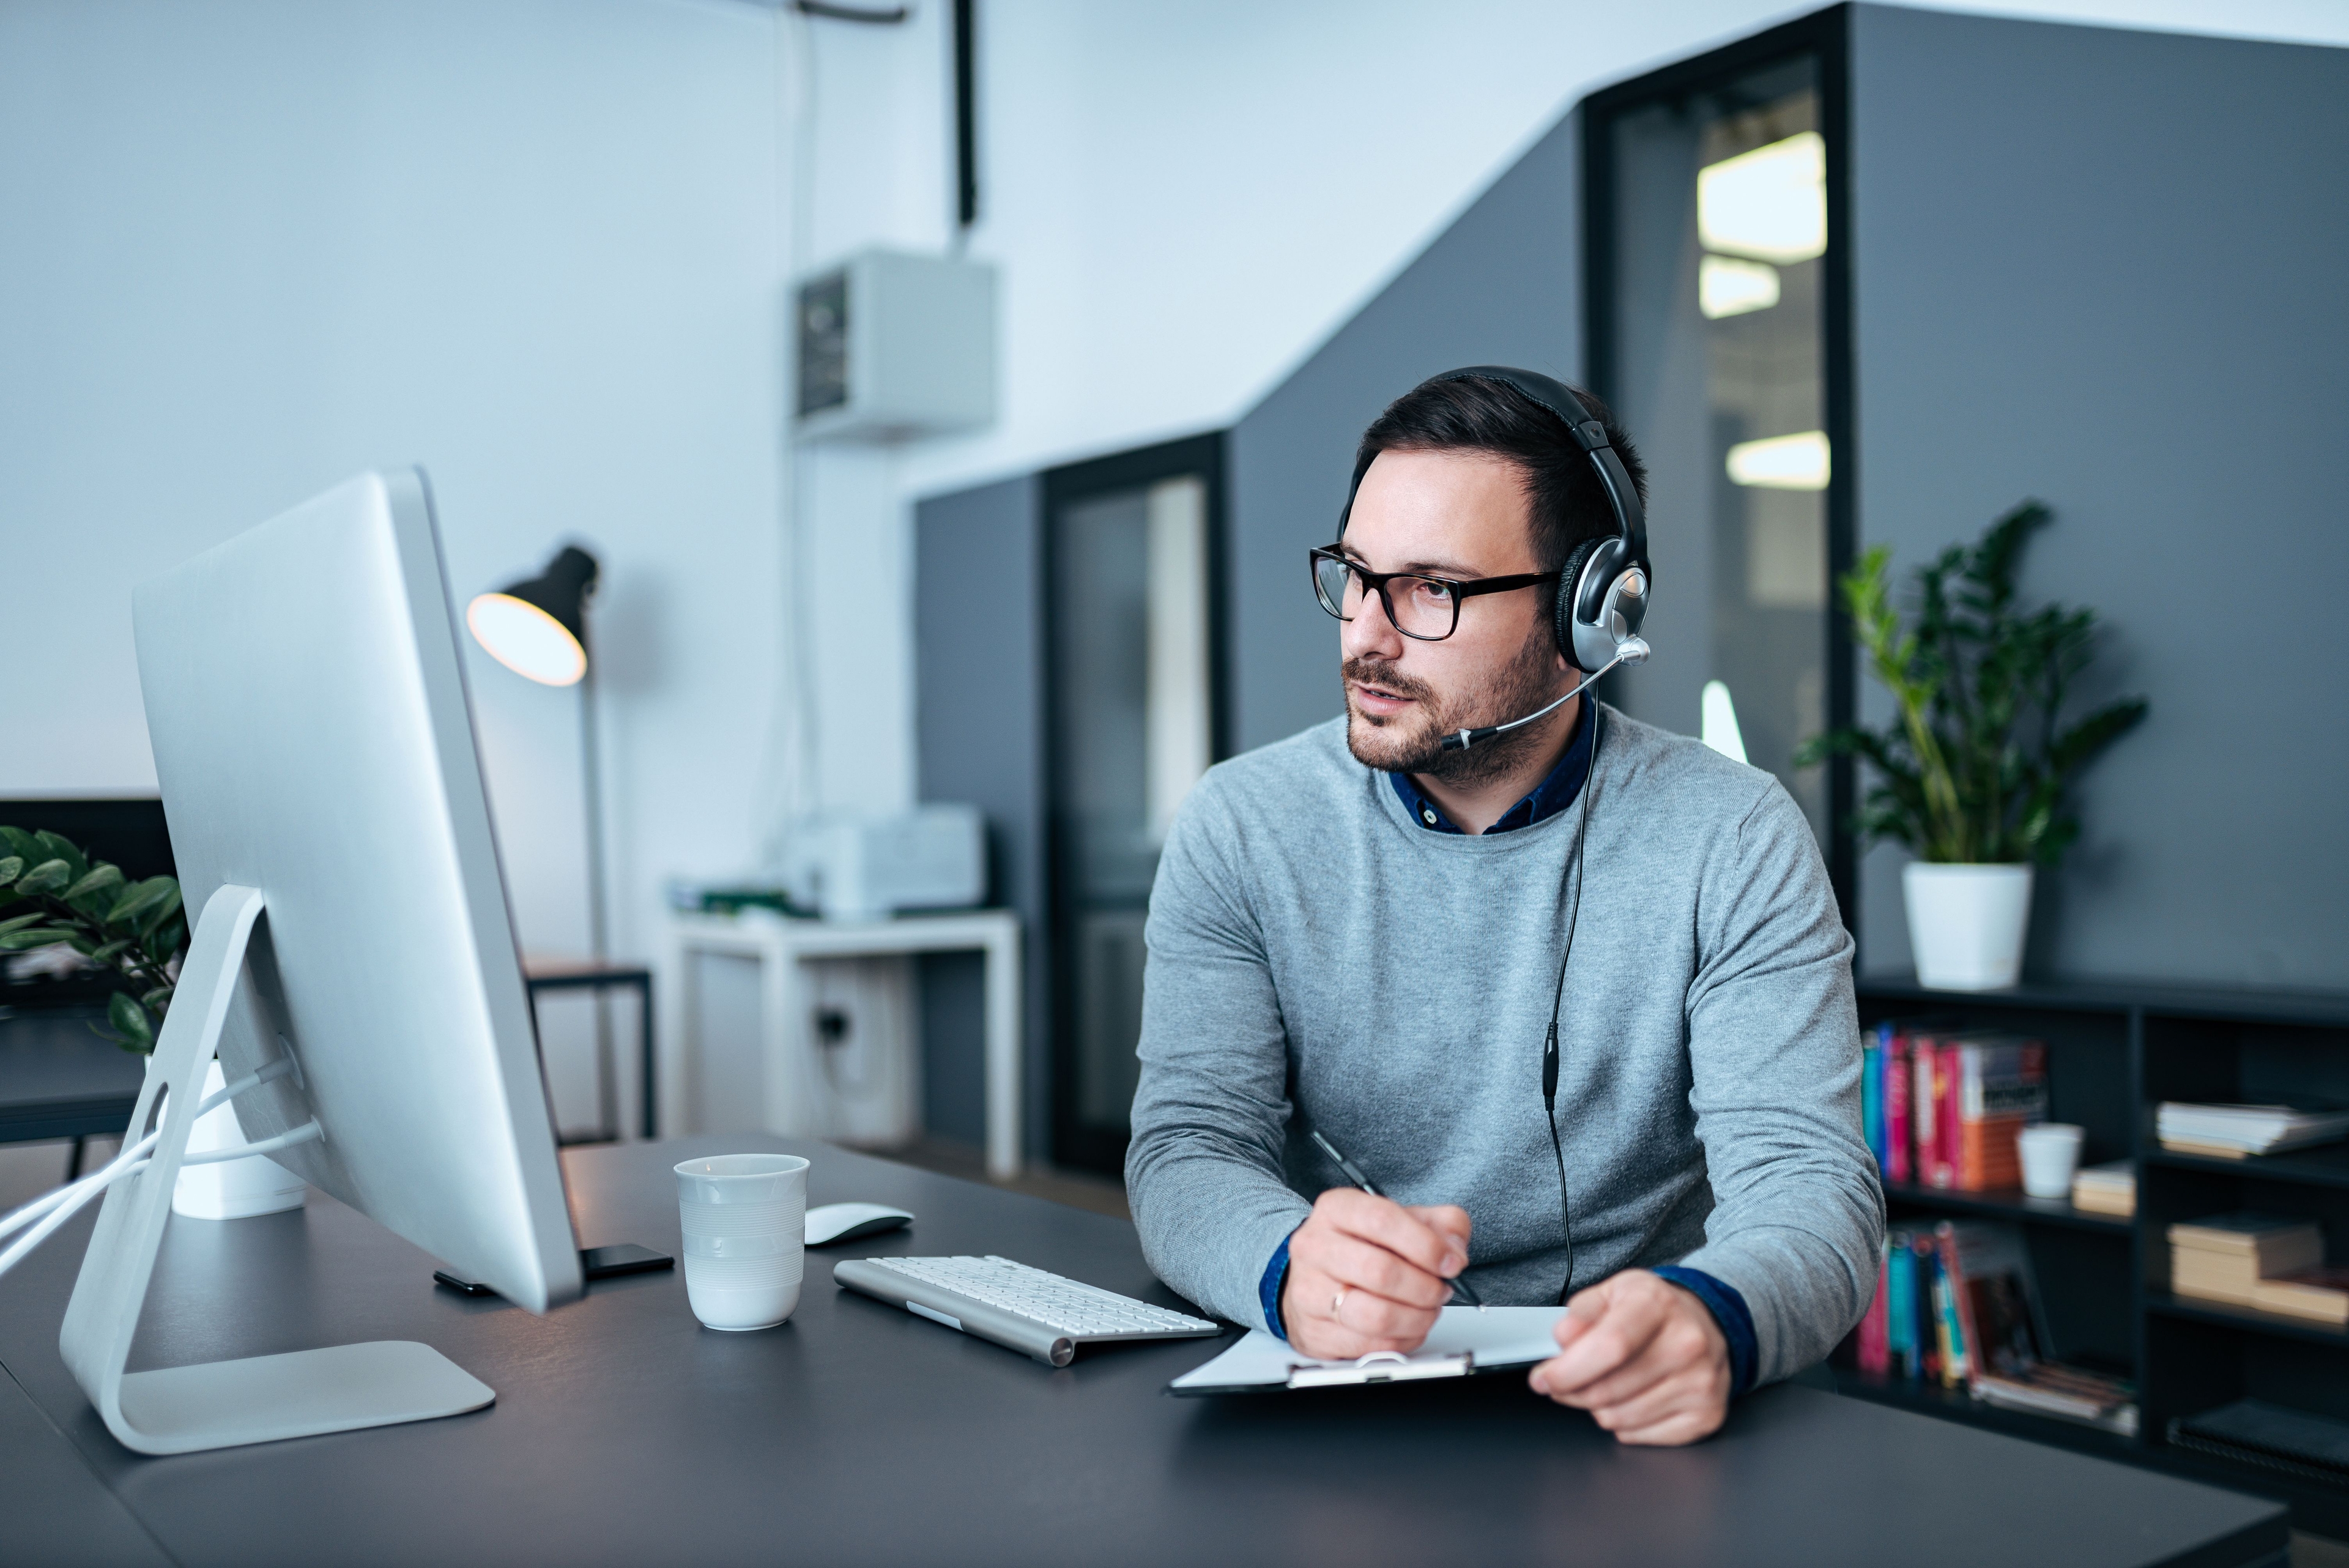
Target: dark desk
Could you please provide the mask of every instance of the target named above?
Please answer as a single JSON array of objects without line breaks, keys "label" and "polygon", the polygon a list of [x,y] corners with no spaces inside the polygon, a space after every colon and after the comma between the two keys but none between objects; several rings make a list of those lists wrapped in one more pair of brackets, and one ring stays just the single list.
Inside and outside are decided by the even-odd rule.
[{"label": "dark desk", "polygon": [[0,1017],[0,1143],[120,1135],[129,1120],[144,1077],[146,1057],[125,1051],[92,1032],[90,1025],[103,1016],[95,1010],[72,1009],[20,1011]]},{"label": "dark desk", "polygon": [[[57,1358],[57,1328],[88,1227],[79,1222],[0,1288],[0,1360],[150,1535],[181,1563],[1444,1563],[2233,1564],[2282,1563],[2286,1516],[2275,1504],[1809,1389],[1777,1387],[1742,1403],[1722,1436],[1687,1451],[1624,1450],[1581,1417],[1534,1398],[1516,1378],[1202,1402],[1163,1397],[1162,1385],[1216,1347],[1203,1342],[1091,1352],[1060,1372],[834,1288],[820,1251],[794,1321],[781,1329],[738,1336],[699,1329],[677,1273],[611,1279],[546,1319],[433,1288],[426,1258],[315,1192],[305,1210],[243,1221],[171,1221],[134,1368],[381,1336],[429,1342],[499,1390],[493,1408],[453,1419],[200,1455],[141,1459],[112,1443]],[[803,1142],[735,1136],[568,1153],[583,1241],[679,1245],[671,1163],[690,1154],[757,1147],[809,1154],[811,1202],[872,1198],[916,1211],[915,1230],[852,1246],[854,1253],[994,1251],[1166,1304],[1126,1223]]]}]

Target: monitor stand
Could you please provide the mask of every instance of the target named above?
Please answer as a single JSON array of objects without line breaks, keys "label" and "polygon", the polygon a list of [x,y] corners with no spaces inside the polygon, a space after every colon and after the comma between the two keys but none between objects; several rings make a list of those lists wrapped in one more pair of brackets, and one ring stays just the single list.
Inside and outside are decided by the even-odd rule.
[{"label": "monitor stand", "polygon": [[62,1355],[113,1436],[129,1449],[147,1454],[180,1453],[450,1416],[487,1407],[495,1392],[426,1345],[407,1341],[373,1342],[135,1373],[124,1369],[171,1210],[174,1185],[264,900],[256,889],[223,885],[210,898],[195,925],[175,996],[156,1044],[125,1141],[136,1141],[166,1090],[160,1137],[146,1168],[109,1189],[59,1336]]}]

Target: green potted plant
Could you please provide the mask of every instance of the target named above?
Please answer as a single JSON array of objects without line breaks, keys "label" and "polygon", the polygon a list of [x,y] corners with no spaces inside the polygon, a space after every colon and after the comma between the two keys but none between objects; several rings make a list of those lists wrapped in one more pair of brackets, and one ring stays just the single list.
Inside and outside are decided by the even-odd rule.
[{"label": "green potted plant", "polygon": [[[92,1027],[128,1051],[151,1055],[160,1021],[170,1007],[189,937],[180,885],[168,875],[129,883],[118,867],[92,857],[57,834],[0,826],[0,953],[67,946],[88,963],[109,973],[118,988],[109,998],[107,1027]],[[301,1205],[306,1187],[303,1180],[262,1155],[182,1168],[174,1181],[173,1211],[192,1218],[224,1220],[279,1211]],[[243,1147],[246,1141],[233,1108],[223,1105],[198,1119],[188,1147],[191,1152]],[[209,1064],[203,1092],[208,1096],[225,1085],[216,1059]]]},{"label": "green potted plant", "polygon": [[2066,789],[2088,763],[2143,719],[2148,704],[2137,696],[2112,701],[2066,725],[2062,719],[2070,683],[2092,659],[2095,613],[2051,604],[2026,611],[2015,603],[2014,573],[2028,535],[2052,520],[2049,509],[2034,500],[2009,511],[1971,545],[1954,545],[1918,571],[1915,624],[1904,624],[1889,587],[1889,546],[1872,546],[1838,583],[1857,642],[1899,706],[1898,718],[1880,732],[1853,725],[1815,736],[1797,751],[1797,766],[1854,755],[1873,774],[1857,823],[1865,843],[1899,842],[1916,857],[1904,871],[1904,898],[1919,981],[1927,987],[1967,991],[2003,988],[2018,981],[2035,866],[2052,866],[2078,836],[2079,823],[2064,807]]},{"label": "green potted plant", "polygon": [[167,1008],[176,983],[177,963],[189,937],[179,885],[166,875],[129,884],[117,866],[93,858],[58,834],[0,826],[0,954],[67,945],[93,966],[110,971],[119,988],[109,997],[109,1029],[98,1031],[126,1049],[144,1055],[152,1052],[159,1018]]}]

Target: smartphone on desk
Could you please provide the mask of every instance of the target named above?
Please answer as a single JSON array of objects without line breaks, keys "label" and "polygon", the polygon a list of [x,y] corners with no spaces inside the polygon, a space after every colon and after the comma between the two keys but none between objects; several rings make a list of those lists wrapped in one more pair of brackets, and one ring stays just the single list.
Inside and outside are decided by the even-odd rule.
[{"label": "smartphone on desk", "polygon": [[[666,1270],[674,1266],[674,1258],[633,1242],[583,1249],[580,1253],[583,1279],[589,1281],[631,1273]],[[485,1296],[497,1294],[493,1288],[482,1282],[465,1279],[446,1269],[434,1271],[435,1282],[469,1295]]]}]

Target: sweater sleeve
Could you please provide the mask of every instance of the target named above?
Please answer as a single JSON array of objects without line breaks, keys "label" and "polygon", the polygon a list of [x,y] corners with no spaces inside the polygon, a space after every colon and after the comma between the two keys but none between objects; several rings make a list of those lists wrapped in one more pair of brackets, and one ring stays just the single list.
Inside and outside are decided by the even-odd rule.
[{"label": "sweater sleeve", "polygon": [[1125,1171],[1128,1195],[1148,1262],[1167,1285],[1216,1316],[1249,1326],[1269,1328],[1258,1291],[1269,1261],[1311,1208],[1281,1177],[1281,1158],[1291,1108],[1287,1090],[1287,1041],[1264,940],[1234,861],[1241,827],[1220,798],[1213,774],[1184,803],[1162,854],[1149,907],[1139,1074]]},{"label": "sweater sleeve", "polygon": [[1806,821],[1783,787],[1773,780],[1706,869],[1697,916],[1700,965],[1688,992],[1686,1021],[1692,1080],[1691,1101],[1716,1205],[1706,1221],[1706,1244],[1680,1262],[1717,1277],[1742,1295],[1754,1322],[1757,1382],[1773,1381],[1820,1361],[1865,1313],[1878,1280],[1877,1258],[1885,1228],[1882,1190],[1861,1130],[1861,1056],[1851,971],[1853,942],[1842,925],[1823,861]]}]

